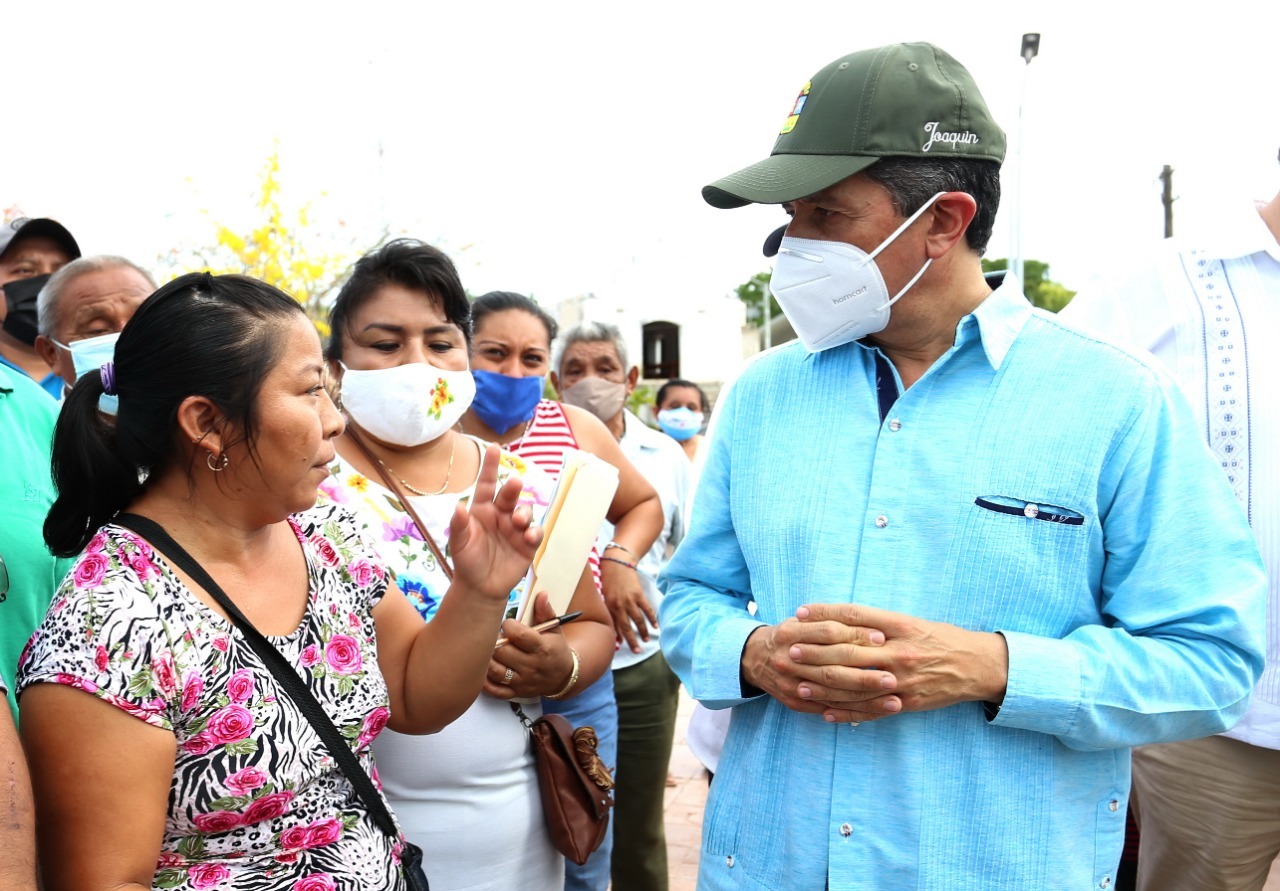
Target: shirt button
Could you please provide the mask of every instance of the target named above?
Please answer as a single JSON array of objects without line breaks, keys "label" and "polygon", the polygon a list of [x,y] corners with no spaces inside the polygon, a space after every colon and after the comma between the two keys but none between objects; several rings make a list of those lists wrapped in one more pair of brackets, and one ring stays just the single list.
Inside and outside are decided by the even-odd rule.
[{"label": "shirt button", "polygon": [[876,518],[874,522],[876,527],[881,528],[886,528],[888,525],[888,520],[886,516],[881,515]]},{"label": "shirt button", "polygon": [[1037,505],[1028,503],[1024,508],[1023,512],[1026,517],[1033,519],[1037,517],[1039,513],[1039,509]]},{"label": "shirt button", "polygon": [[1112,883],[1112,879],[1110,876],[1106,876],[1099,882],[1099,888],[1106,889],[1110,887]]},{"label": "shirt button", "polygon": [[853,827],[848,823],[844,823],[838,828],[841,835],[847,838],[853,833]]},{"label": "shirt button", "polygon": [[1111,800],[1108,804],[1109,811],[1114,812],[1118,811],[1119,807],[1119,803],[1118,800]]},{"label": "shirt button", "polygon": [[902,425],[901,421],[896,418],[889,421],[888,426],[889,430],[893,432],[897,432],[901,429]]},{"label": "shirt button", "polygon": [[734,864],[734,859],[733,855],[728,855],[726,858],[726,866],[729,868],[733,868]]}]

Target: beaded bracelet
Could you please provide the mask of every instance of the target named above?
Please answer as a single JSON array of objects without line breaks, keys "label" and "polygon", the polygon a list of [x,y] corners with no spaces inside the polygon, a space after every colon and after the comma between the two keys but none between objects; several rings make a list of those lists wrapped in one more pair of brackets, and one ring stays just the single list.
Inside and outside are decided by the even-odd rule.
[{"label": "beaded bracelet", "polygon": [[569,693],[576,684],[579,678],[580,670],[580,661],[579,656],[574,648],[568,647],[572,657],[572,668],[568,681],[560,690],[553,694],[547,695],[545,698],[552,700],[561,700]]},{"label": "beaded bracelet", "polygon": [[615,540],[611,540],[605,547],[603,550],[616,549],[622,550],[634,559],[638,559],[636,554],[628,548]]},{"label": "beaded bracelet", "polygon": [[633,570],[637,569],[637,565],[620,559],[606,556],[600,556],[598,560],[616,563],[627,567]]}]

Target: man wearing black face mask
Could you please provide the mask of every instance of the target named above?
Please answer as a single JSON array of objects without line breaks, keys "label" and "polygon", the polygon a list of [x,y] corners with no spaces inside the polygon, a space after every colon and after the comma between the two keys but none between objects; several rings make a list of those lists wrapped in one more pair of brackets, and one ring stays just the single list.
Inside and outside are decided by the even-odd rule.
[{"label": "man wearing black face mask", "polygon": [[[36,299],[39,289],[52,273],[81,254],[75,239],[65,227],[53,220],[20,218],[0,226],[0,288],[4,288],[5,298],[0,308],[0,363],[35,380],[55,398],[61,395],[63,383],[35,349],[36,329]],[[38,278],[38,283],[26,282]]]},{"label": "man wearing black face mask", "polygon": [[661,641],[665,656],[695,699],[734,712],[704,820],[699,889],[1112,888],[1122,845],[1131,745],[1218,733],[1240,719],[1264,662],[1265,575],[1246,520],[1172,381],[1149,362],[1032,308],[1011,277],[992,291],[979,265],[998,206],[1004,139],[969,72],[937,46],[901,44],[850,54],[824,67],[801,90],[768,158],[703,188],[703,199],[720,208],[776,203],[790,216],[770,285],[801,341],[760,356],[722,396],[687,535],[662,576]]},{"label": "man wearing black face mask", "polygon": [[[13,679],[21,650],[45,612],[55,589],[72,562],[53,558],[42,538],[43,522],[54,497],[50,471],[50,449],[58,407],[54,399],[61,394],[63,381],[36,355],[32,345],[36,336],[36,296],[48,275],[81,253],[69,231],[50,219],[19,219],[0,226],[0,286],[4,287],[4,300],[0,302],[3,324],[0,334],[0,467],[5,470],[0,476],[0,675]],[[6,705],[16,716],[16,702],[10,689]]]}]

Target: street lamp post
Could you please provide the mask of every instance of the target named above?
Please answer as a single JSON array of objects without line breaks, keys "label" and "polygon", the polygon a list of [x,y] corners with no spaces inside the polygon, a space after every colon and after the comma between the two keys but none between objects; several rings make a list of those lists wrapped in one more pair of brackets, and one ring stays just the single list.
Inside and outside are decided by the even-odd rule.
[{"label": "street lamp post", "polygon": [[1039,54],[1040,33],[1026,33],[1022,35],[1021,56],[1024,61],[1024,66],[1018,112],[1016,146],[1016,173],[1014,203],[1010,229],[1010,250],[1009,271],[1017,277],[1019,284],[1025,287],[1021,238],[1022,208],[1023,138],[1023,107],[1025,103],[1029,67],[1031,60]]}]

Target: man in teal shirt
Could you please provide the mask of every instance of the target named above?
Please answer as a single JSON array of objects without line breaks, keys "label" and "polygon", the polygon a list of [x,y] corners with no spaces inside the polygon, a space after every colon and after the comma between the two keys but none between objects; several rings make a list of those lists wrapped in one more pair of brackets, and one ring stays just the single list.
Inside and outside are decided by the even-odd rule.
[{"label": "man in teal shirt", "polygon": [[1170,379],[1146,361],[1032,309],[1011,277],[992,292],[979,265],[996,214],[1004,140],[967,71],[938,47],[909,43],[853,54],[831,63],[802,88],[769,158],[703,189],[711,205],[781,204],[790,217],[770,285],[801,340],[754,361],[722,399],[688,534],[663,576],[662,650],[693,696],[714,708],[735,707],[705,819],[700,889],[1026,889],[1111,887],[1122,843],[1131,745],[1217,733],[1239,719],[1263,662],[1264,574],[1247,523]]},{"label": "man in teal shirt", "polygon": [[[7,712],[0,710],[0,774],[5,781],[0,790],[0,806],[4,809],[5,819],[0,822],[0,891],[27,891],[38,887],[36,880],[34,814],[29,776],[22,748],[11,717]],[[0,694],[7,693],[7,684],[4,674],[0,672]]]},{"label": "man in teal shirt", "polygon": [[[18,659],[28,639],[43,618],[55,590],[73,561],[58,560],[48,550],[43,539],[43,523],[55,495],[50,477],[50,449],[59,405],[38,385],[18,372],[0,365],[0,466],[5,470],[0,480],[0,584],[0,675],[15,678]],[[16,700],[12,691],[7,691],[8,704],[16,716]]]},{"label": "man in teal shirt", "polygon": [[[4,289],[4,299],[0,301],[0,364],[38,381],[44,390],[56,399],[61,397],[63,384],[34,348],[36,335],[35,294],[49,275],[82,254],[72,234],[56,220],[19,218],[0,225],[0,289]],[[29,279],[36,289],[18,293],[19,283]]]}]

